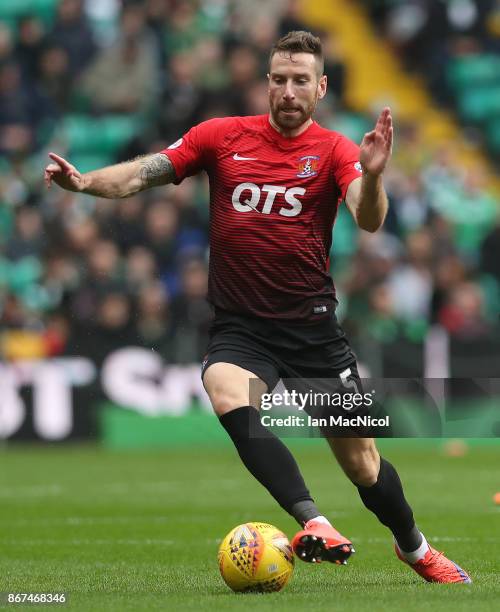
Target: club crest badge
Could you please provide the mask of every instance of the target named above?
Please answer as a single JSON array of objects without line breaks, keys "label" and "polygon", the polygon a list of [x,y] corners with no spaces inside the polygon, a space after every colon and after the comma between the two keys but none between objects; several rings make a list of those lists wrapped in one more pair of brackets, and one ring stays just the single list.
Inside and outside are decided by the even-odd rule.
[{"label": "club crest badge", "polygon": [[299,178],[305,178],[315,176],[318,172],[318,166],[319,156],[308,155],[300,158],[299,161],[298,168],[299,172],[296,176]]}]

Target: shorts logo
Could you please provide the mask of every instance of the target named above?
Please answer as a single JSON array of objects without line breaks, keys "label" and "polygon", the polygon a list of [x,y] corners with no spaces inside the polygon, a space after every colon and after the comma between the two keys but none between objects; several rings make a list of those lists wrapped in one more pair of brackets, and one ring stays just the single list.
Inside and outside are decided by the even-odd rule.
[{"label": "shorts logo", "polygon": [[171,149],[175,149],[179,147],[183,142],[183,138],[179,138],[179,139],[169,146],[166,148]]},{"label": "shorts logo", "polygon": [[296,176],[300,178],[303,178],[315,176],[318,172],[317,170],[319,158],[319,156],[308,155],[300,158],[299,161],[298,168],[299,172]]},{"label": "shorts logo", "polygon": [[328,310],[328,309],[326,305],[317,305],[319,306],[314,306],[313,311],[314,314],[318,314],[327,312]]}]

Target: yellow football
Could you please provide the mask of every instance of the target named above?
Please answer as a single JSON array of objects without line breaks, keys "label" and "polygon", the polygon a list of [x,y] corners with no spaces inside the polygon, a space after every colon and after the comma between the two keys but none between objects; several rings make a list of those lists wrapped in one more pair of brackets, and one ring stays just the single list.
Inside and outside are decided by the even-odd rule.
[{"label": "yellow football", "polygon": [[258,522],[251,522],[236,526],[226,536],[219,547],[218,556],[219,569],[226,584],[235,592],[266,592],[279,591],[284,588],[292,574],[294,566],[294,555],[290,544],[285,534],[271,524]]}]

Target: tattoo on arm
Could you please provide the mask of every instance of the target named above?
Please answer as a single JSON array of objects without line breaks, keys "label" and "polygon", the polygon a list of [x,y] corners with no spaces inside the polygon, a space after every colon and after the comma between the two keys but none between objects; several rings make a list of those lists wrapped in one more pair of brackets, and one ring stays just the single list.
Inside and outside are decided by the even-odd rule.
[{"label": "tattoo on arm", "polygon": [[140,176],[143,188],[147,188],[156,186],[165,185],[173,182],[176,178],[175,171],[172,163],[167,156],[161,153],[156,153],[158,154],[149,155],[141,159]]}]

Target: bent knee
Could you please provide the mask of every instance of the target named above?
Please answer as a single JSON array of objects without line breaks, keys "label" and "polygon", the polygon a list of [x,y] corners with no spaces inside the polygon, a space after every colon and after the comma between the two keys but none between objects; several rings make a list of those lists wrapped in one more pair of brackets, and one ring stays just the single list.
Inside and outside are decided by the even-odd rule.
[{"label": "bent knee", "polygon": [[[214,411],[219,417],[238,408],[243,406],[254,405],[259,405],[260,402],[259,397],[268,387],[251,372],[232,364],[222,362],[218,362],[208,367],[203,377],[203,383],[208,394]],[[252,403],[250,399],[251,395],[254,402]],[[249,393],[252,388],[252,394]]]},{"label": "bent knee", "polygon": [[353,484],[368,487],[373,485],[377,482],[380,466],[380,462],[378,453],[369,451],[346,457],[342,460],[342,467],[344,471]]},{"label": "bent knee", "polygon": [[221,391],[219,392],[215,391],[210,396],[213,409],[217,416],[221,416],[240,407],[248,405],[248,398],[243,397],[238,394],[233,394],[226,391]]}]

